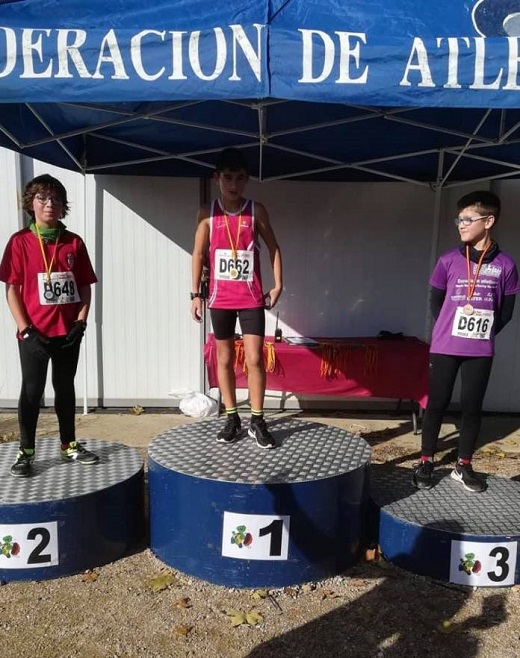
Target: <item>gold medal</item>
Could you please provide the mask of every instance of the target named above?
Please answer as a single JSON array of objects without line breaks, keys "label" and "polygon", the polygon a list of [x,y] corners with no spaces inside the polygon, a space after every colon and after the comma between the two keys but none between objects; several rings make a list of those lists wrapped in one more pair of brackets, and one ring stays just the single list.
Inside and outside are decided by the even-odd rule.
[{"label": "gold medal", "polygon": [[239,273],[237,269],[233,268],[230,268],[229,270],[229,274],[232,279],[236,279],[239,277]]},{"label": "gold medal", "polygon": [[474,311],[474,307],[470,304],[469,303],[465,305],[462,310],[465,315],[473,315]]},{"label": "gold medal", "polygon": [[[45,275],[44,280],[46,285],[49,286],[51,285],[51,276],[53,264],[56,256],[60,234],[59,230],[56,238],[54,252],[51,260],[49,264],[47,259],[43,242],[39,229],[37,222],[35,225],[38,239],[43,260],[45,269]],[[46,299],[50,299],[47,296]]]}]

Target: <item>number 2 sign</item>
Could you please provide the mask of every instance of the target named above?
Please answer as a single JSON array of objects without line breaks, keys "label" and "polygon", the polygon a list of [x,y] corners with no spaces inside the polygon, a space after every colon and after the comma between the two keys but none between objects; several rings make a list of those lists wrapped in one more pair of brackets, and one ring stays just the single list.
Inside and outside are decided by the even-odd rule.
[{"label": "number 2 sign", "polygon": [[27,569],[59,565],[58,536],[57,522],[21,524],[9,525],[0,525],[0,569]]},{"label": "number 2 sign", "polygon": [[230,512],[224,512],[223,521],[222,550],[222,556],[250,560],[287,560],[289,539],[290,516],[281,516],[242,514]]},{"label": "number 2 sign", "polygon": [[495,586],[512,586],[515,582],[515,573],[517,554],[517,541],[496,543],[461,541],[451,541],[450,582],[465,585],[490,587]]}]

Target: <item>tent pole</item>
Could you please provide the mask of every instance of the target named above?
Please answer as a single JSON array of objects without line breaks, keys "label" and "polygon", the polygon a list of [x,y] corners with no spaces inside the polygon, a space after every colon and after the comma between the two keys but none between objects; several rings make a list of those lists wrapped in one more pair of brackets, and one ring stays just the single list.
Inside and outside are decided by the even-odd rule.
[{"label": "tent pole", "polygon": [[[206,281],[201,282],[201,291],[203,292],[202,305],[202,325],[200,354],[204,355],[204,346],[206,342],[208,330],[207,332],[207,302],[208,282]],[[200,178],[199,197],[199,206],[209,203],[211,198],[211,193],[209,181],[207,178]],[[206,396],[209,394],[209,390],[205,362],[202,356],[201,365],[201,369],[200,380],[202,384],[202,390]]]},{"label": "tent pole", "polygon": [[[440,149],[438,159],[437,176],[434,193],[434,205],[433,220],[429,266],[429,274],[433,269],[436,263],[439,246],[440,234],[440,221],[443,184],[444,151]],[[427,296],[427,303],[425,319],[425,325],[424,338],[429,343],[432,321],[429,294]]]},{"label": "tent pole", "polygon": [[[88,345],[86,332],[85,334],[83,344],[83,385],[84,389],[83,400],[83,415],[88,415],[88,368],[87,349]],[[87,187],[85,170],[83,170],[83,196],[84,194],[83,203],[83,237],[86,242],[87,220]]]}]

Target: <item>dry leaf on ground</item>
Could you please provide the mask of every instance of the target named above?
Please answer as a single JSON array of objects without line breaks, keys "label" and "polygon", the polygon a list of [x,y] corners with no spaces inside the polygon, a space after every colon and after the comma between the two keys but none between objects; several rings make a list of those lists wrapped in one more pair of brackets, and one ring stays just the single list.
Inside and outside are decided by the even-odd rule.
[{"label": "dry leaf on ground", "polygon": [[165,573],[160,573],[154,576],[147,581],[147,586],[154,592],[158,592],[166,589],[173,586],[178,586],[179,582],[175,576],[171,573],[167,572]]}]

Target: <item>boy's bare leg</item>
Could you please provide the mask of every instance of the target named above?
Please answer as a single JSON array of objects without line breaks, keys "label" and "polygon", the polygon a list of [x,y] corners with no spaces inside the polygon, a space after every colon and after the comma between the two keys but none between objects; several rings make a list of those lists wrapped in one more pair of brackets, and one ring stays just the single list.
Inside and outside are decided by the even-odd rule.
[{"label": "boy's bare leg", "polygon": [[236,385],[234,369],[235,355],[235,348],[234,337],[222,340],[216,340],[217,352],[217,370],[219,387],[221,392],[223,402],[226,409],[232,409],[236,407]]},{"label": "boy's bare leg", "polygon": [[266,377],[263,352],[264,337],[260,336],[248,334],[243,336],[246,363],[248,372],[248,384],[250,399],[251,409],[257,411],[263,410],[266,382]]}]

